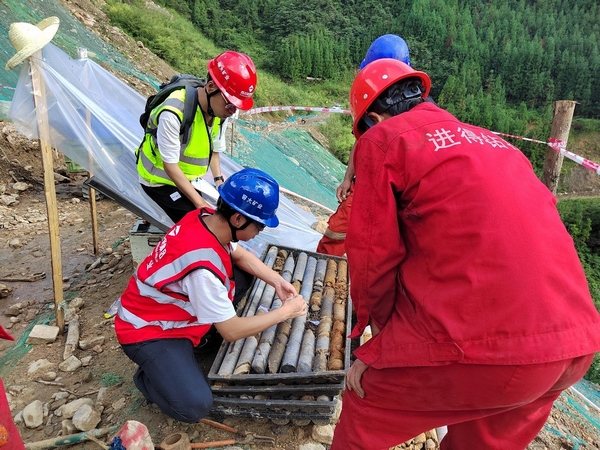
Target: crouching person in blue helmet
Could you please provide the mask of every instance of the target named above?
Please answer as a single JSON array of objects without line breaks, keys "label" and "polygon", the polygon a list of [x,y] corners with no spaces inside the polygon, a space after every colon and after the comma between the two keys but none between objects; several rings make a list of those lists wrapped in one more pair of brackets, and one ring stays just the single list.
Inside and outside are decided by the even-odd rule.
[{"label": "crouching person in blue helmet", "polygon": [[[266,173],[255,169],[244,169],[229,177],[219,188],[220,195],[216,210],[202,208],[191,212],[173,226],[145,260],[139,266],[121,297],[121,304],[115,319],[115,329],[118,340],[127,356],[139,366],[134,376],[135,385],[149,401],[155,404],[167,415],[177,420],[192,423],[207,415],[212,406],[212,393],[194,355],[194,348],[213,324],[224,340],[233,341],[256,334],[282,321],[306,314],[307,304],[293,286],[255,256],[235,243],[253,238],[266,226],[275,228],[279,223],[276,213],[279,201],[279,187],[276,181]],[[284,305],[261,315],[238,318],[232,303],[234,298],[233,263],[273,287]]]}]

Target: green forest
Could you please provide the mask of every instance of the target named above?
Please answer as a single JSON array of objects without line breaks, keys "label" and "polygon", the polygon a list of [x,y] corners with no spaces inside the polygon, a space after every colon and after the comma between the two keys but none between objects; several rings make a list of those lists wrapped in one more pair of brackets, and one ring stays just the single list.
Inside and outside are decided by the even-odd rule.
[{"label": "green forest", "polygon": [[508,103],[517,107],[522,101],[530,108],[538,108],[555,99],[573,99],[580,103],[578,114],[585,117],[600,117],[600,92],[591,88],[600,85],[600,7],[596,0],[490,0],[398,0],[391,2],[362,0],[163,0],[164,5],[179,11],[207,36],[224,47],[256,49],[261,66],[289,80],[298,80],[308,76],[318,78],[343,78],[345,73],[356,69],[373,39],[383,34],[394,33],[403,37],[409,45],[414,67],[427,72],[434,81],[432,94],[447,104],[460,108],[466,94],[491,93],[504,94]]},{"label": "green forest", "polygon": [[[596,0],[490,0],[398,0],[391,2],[372,0],[158,0],[161,4],[179,13],[220,47],[243,51],[251,55],[259,67],[292,83],[300,83],[308,79],[333,80],[348,88],[368,47],[375,37],[392,32],[403,37],[410,47],[413,66],[428,73],[433,81],[432,96],[441,105],[464,121],[505,133],[543,139],[549,132],[548,126],[535,126],[549,123],[552,101],[563,99],[577,100],[577,116],[587,118],[600,118],[600,90],[591,88],[600,84],[600,6]],[[334,136],[332,150],[344,163],[352,143],[352,137]],[[539,156],[531,153],[535,147],[526,144],[524,150],[532,159],[537,171],[541,170]],[[348,103],[344,97],[334,103]]]},{"label": "green forest", "polygon": [[[396,0],[389,2],[367,0],[154,0],[166,8],[169,14],[147,7],[145,0],[107,0],[106,10],[110,20],[167,62],[177,71],[206,75],[206,61],[225,49],[232,49],[250,54],[260,73],[255,105],[347,106],[349,88],[370,43],[381,34],[393,33],[402,36],[409,45],[413,67],[428,73],[432,80],[432,95],[438,104],[464,121],[496,131],[545,141],[549,138],[553,104],[557,99],[578,101],[573,127],[578,133],[587,134],[600,132],[600,12],[598,0]],[[573,237],[587,276],[594,301],[600,311],[600,201],[596,198],[560,201],[558,205],[564,223]],[[334,114],[320,129],[328,139],[330,151],[345,163],[354,140],[350,132],[352,120],[348,115]],[[545,146],[520,140],[517,145],[529,158],[537,174],[541,176],[546,150]],[[600,360],[599,356],[588,374],[589,379],[600,381]],[[563,172],[574,165],[566,162]]]}]

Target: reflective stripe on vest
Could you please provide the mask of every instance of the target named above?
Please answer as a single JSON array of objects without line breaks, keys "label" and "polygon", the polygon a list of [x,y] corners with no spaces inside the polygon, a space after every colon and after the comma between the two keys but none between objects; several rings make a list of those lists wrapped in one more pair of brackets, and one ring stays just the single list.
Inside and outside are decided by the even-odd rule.
[{"label": "reflective stripe on vest", "polygon": [[201,216],[214,213],[213,209],[203,208],[199,212],[189,213],[170,230],[138,267],[121,297],[121,303],[115,321],[115,328],[119,342],[131,343],[168,337],[189,338],[196,346],[202,335],[210,328],[210,324],[201,323],[203,317],[197,317],[192,304],[186,294],[171,289],[173,283],[179,282],[195,270],[207,270],[221,282],[226,289],[229,300],[233,302],[235,285],[231,256],[227,248],[223,247],[216,237],[201,220]]},{"label": "reflective stripe on vest", "polygon": [[[176,114],[180,121],[183,121],[184,113],[185,89],[179,89],[170,94],[164,102],[152,110],[149,121],[148,130],[138,151],[137,169],[140,176],[149,183],[175,185],[164,170],[164,166],[156,142],[156,131],[158,127],[160,113],[170,111]],[[181,145],[178,165],[189,180],[193,180],[205,174],[208,168],[213,140],[218,138],[220,131],[220,119],[216,117],[209,137],[202,109],[197,108],[190,132],[190,138],[187,145]]]},{"label": "reflective stripe on vest", "polygon": [[188,328],[195,325],[201,325],[197,322],[190,323],[189,321],[168,321],[156,320],[149,322],[144,320],[130,312],[121,305],[118,310],[118,313],[121,320],[130,324],[135,328],[138,329],[149,326],[159,326],[163,330],[167,330],[183,328]]},{"label": "reflective stripe on vest", "polygon": [[189,301],[177,298],[173,296],[165,294],[159,291],[157,293],[155,288],[140,281],[134,273],[134,276],[139,293],[142,296],[151,298],[158,303],[166,305],[172,305],[180,308],[192,316],[195,316],[196,312]]},{"label": "reflective stripe on vest", "polygon": [[[191,323],[189,320],[179,321],[157,320],[151,321],[147,321],[134,314],[129,311],[121,304],[118,310],[118,314],[122,320],[129,323],[138,329],[147,326],[158,326],[165,330],[188,327],[201,324],[197,320]],[[151,298],[158,303],[165,304],[170,304],[178,307],[184,310],[193,317],[195,317],[195,312],[193,307],[189,301],[181,300],[171,296],[167,295],[144,283],[139,280],[136,273],[132,276],[135,278],[136,284],[140,295]]]},{"label": "reflective stripe on vest", "polygon": [[[187,267],[191,266],[200,261],[207,261],[214,265],[219,270],[220,274],[226,274],[226,269],[221,259],[214,249],[198,249],[186,253],[169,264],[160,268],[153,274],[147,277],[143,284],[153,286],[157,289],[161,289],[165,285],[171,282],[173,278],[178,278],[183,270]],[[215,274],[223,283],[228,292],[230,291],[231,281],[226,275],[223,277],[218,274]],[[139,294],[149,296],[143,293],[141,289]],[[140,283],[138,280],[138,288]]]}]

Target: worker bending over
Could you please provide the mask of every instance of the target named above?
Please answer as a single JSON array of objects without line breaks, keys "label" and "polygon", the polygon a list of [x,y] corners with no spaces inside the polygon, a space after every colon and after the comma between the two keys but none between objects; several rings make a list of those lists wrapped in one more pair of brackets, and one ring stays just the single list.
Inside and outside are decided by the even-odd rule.
[{"label": "worker bending over", "polygon": [[[330,217],[324,235],[319,241],[316,252],[337,256],[342,256],[346,255],[345,243],[352,203],[355,174],[354,165],[354,145],[348,157],[347,168],[342,182],[336,190],[336,196],[339,204],[336,210]],[[408,45],[402,37],[392,34],[387,34],[379,37],[374,40],[367,51],[365,57],[360,65],[360,70],[375,60],[385,58],[394,58],[412,67]],[[435,103],[429,95],[424,101]]]},{"label": "worker bending over", "polygon": [[185,89],[175,90],[164,102],[153,109],[150,115],[146,134],[138,152],[137,168],[142,186],[147,195],[161,207],[174,222],[178,221],[188,212],[195,209],[209,206],[192,184],[193,180],[206,174],[209,164],[217,187],[224,181],[220,166],[220,154],[225,148],[225,133],[222,129],[224,121],[234,115],[239,110],[247,110],[252,107],[257,78],[254,63],[247,55],[232,51],[226,51],[208,62],[208,72],[206,86],[197,89],[198,101],[188,143],[183,145],[183,137],[180,133],[183,119],[185,115]]},{"label": "worker bending over", "polygon": [[[253,238],[266,226],[276,227],[279,222],[276,215],[279,199],[279,187],[276,181],[264,172],[254,169],[244,169],[230,176],[221,187],[217,209],[204,208],[189,213],[169,230],[152,252],[139,266],[121,297],[121,305],[115,318],[115,329],[118,340],[127,356],[139,366],[134,376],[134,384],[150,402],[154,403],[167,415],[177,420],[192,423],[207,415],[212,406],[212,393],[194,355],[193,349],[213,324],[224,339],[230,342],[256,334],[282,321],[306,314],[308,304],[295,290],[293,286],[251,253],[235,243]],[[232,304],[235,290],[233,263],[272,286],[284,305],[265,314],[248,317],[238,317]]]},{"label": "worker bending over", "polygon": [[516,148],[488,130],[460,122],[448,112],[424,100],[430,92],[430,76],[394,59],[381,59],[368,64],[355,78],[349,96],[354,121],[356,185],[346,244],[351,280],[351,295],[358,320],[351,337],[358,337],[369,324],[374,336],[354,352],[356,359],[348,371],[340,420],[336,428],[331,450],[387,449],[434,428],[448,425],[448,432],[441,442],[441,450],[523,450],[533,440],[544,424],[558,395],[584,375],[600,345],[600,315],[595,309],[575,247],[557,211],[555,196],[537,179],[527,158]]}]

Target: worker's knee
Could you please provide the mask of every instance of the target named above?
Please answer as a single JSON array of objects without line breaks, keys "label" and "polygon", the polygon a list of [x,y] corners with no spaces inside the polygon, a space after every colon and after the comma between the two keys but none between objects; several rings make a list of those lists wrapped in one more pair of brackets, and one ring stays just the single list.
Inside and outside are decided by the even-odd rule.
[{"label": "worker's knee", "polygon": [[191,423],[197,422],[203,417],[207,416],[212,407],[213,401],[212,397],[193,396],[182,400],[182,402],[172,409],[174,418],[182,422]]}]

